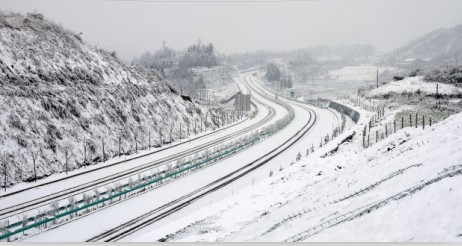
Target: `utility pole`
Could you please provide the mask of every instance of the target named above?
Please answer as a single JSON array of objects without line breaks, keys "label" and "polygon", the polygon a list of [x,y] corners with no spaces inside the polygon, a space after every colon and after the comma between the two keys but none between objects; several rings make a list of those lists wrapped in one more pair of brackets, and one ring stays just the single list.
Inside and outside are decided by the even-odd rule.
[{"label": "utility pole", "polygon": [[376,83],[378,89],[379,86],[379,75],[378,70],[377,68],[376,77]]},{"label": "utility pole", "polygon": [[436,89],[436,97],[438,100],[438,84],[437,82]]}]

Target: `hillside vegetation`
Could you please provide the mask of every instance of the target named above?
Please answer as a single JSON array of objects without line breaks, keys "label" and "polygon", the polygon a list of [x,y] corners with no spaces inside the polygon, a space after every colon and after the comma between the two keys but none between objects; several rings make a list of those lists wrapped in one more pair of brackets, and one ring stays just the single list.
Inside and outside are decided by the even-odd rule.
[{"label": "hillside vegetation", "polygon": [[[210,116],[219,113],[217,109],[210,109],[182,97],[170,82],[155,70],[144,68],[128,66],[119,60],[114,52],[109,52],[85,44],[79,35],[64,29],[60,26],[44,19],[43,15],[34,13],[26,16],[10,13],[0,12],[0,119],[0,130],[1,172],[4,173],[4,163],[7,163],[7,185],[34,179],[33,157],[35,157],[36,169],[38,178],[65,171],[66,155],[69,170],[96,163],[103,160],[103,143],[105,159],[118,156],[119,138],[121,143],[121,154],[128,154],[147,147],[150,132],[152,146],[170,142],[170,131],[173,139],[179,139],[179,124],[194,125],[194,121],[207,118],[207,126],[212,127],[213,123]],[[5,177],[1,174],[0,183],[4,185]],[[186,127],[183,127],[182,137],[186,135]],[[193,133],[193,127],[189,127],[189,131]]]},{"label": "hillside vegetation", "polygon": [[431,32],[423,36],[412,41],[400,48],[385,56],[383,60],[386,63],[392,65],[400,65],[400,64],[413,62],[415,67],[417,64],[418,66],[428,64],[438,65],[449,64],[454,64],[462,60],[462,25],[459,25],[452,28],[446,29],[442,28]]}]

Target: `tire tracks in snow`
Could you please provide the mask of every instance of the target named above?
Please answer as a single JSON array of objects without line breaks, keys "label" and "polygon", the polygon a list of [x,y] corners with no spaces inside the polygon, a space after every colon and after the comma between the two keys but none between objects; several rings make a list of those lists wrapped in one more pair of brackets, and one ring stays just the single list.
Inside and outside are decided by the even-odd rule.
[{"label": "tire tracks in snow", "polygon": [[462,175],[462,169],[461,165],[456,165],[443,170],[438,176],[427,181],[422,184],[412,187],[387,198],[376,202],[370,205],[367,205],[361,208],[356,209],[352,211],[342,215],[326,221],[311,228],[303,231],[295,235],[288,238],[283,241],[290,242],[297,242],[302,241],[325,230],[346,222],[356,219],[368,214],[373,211],[385,206],[391,202],[399,200],[412,195],[430,185],[440,181],[444,179],[449,178],[460,175]]}]

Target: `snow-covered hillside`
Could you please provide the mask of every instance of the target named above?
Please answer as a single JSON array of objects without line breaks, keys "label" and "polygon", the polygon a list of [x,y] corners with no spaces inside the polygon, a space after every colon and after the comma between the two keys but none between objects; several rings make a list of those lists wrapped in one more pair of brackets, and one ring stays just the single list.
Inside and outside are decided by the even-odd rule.
[{"label": "snow-covered hillside", "polygon": [[462,59],[460,52],[462,49],[462,25],[459,25],[452,28],[446,29],[438,29],[412,41],[406,45],[388,54],[384,57],[384,61],[389,64],[405,64],[409,65],[413,63],[416,65],[421,65],[423,63],[429,62],[437,64],[442,64],[445,62],[455,63],[454,59]]},{"label": "snow-covered hillside", "polygon": [[[105,159],[118,155],[120,142],[121,154],[133,153],[137,149],[145,149],[150,141],[152,146],[159,146],[161,141],[165,143],[178,139],[181,124],[183,137],[194,132],[195,121],[207,120],[207,127],[212,127],[214,116],[221,112],[217,109],[211,109],[197,104],[186,97],[179,95],[170,82],[163,78],[157,71],[128,66],[119,60],[115,54],[88,45],[82,41],[79,35],[66,30],[60,26],[44,19],[41,14],[29,14],[25,16],[0,11],[0,147],[3,174],[3,163],[7,163],[7,185],[34,179],[33,158],[36,154],[36,169],[38,178],[66,170],[66,152],[70,170],[103,160],[103,144]],[[0,179],[0,183],[4,185],[4,174]]]},{"label": "snow-covered hillside", "polygon": [[383,96],[390,93],[414,93],[418,92],[423,94],[424,93],[429,95],[436,94],[437,86],[438,84],[438,93],[440,96],[445,95],[455,95],[462,94],[462,88],[454,85],[427,81],[424,81],[423,76],[416,76],[414,77],[408,77],[402,80],[398,81],[391,81],[383,85],[378,88],[371,90],[368,93],[369,96],[374,97]]},{"label": "snow-covered hillside", "polygon": [[[138,236],[133,241],[326,241],[451,241],[462,242],[461,208],[462,195],[462,138],[462,114],[457,114],[431,127],[421,128],[405,128],[364,150],[361,145],[361,132],[372,113],[357,109],[361,114],[360,123],[336,139],[308,156],[303,156],[301,160],[264,180],[186,216]],[[353,134],[351,141],[342,141]]]}]

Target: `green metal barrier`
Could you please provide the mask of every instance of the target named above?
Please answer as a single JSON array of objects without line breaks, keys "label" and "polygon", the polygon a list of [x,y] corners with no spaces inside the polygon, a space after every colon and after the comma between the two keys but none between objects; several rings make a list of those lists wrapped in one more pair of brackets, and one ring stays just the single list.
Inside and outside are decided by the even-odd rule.
[{"label": "green metal barrier", "polygon": [[[11,229],[22,225],[23,221],[16,222],[4,228],[9,232],[0,235],[0,240],[7,239],[19,233],[35,228],[53,221],[80,211],[97,205],[113,199],[120,197],[134,191],[142,189],[148,186],[172,177],[202,165],[206,165],[227,155],[235,153],[249,146],[253,145],[263,137],[268,137],[276,133],[289,124],[294,117],[294,111],[287,103],[277,102],[282,106],[287,109],[289,113],[286,118],[281,119],[276,123],[283,123],[273,128],[270,127],[268,131],[262,132],[257,137],[252,140],[229,149],[223,152],[192,165],[186,166],[194,162],[187,162],[181,165],[183,168],[174,172],[168,173],[164,170],[160,174],[152,175],[146,179],[148,180],[155,176],[161,176],[150,181],[130,187],[130,184],[125,184],[117,188],[122,189],[123,190],[105,198],[97,199],[96,201],[90,202],[80,207],[78,205],[86,202],[83,199],[75,202],[75,208],[68,210],[71,206],[70,204],[59,208],[53,211],[33,217],[27,219],[28,222],[36,221],[37,219],[41,220],[31,224],[17,229],[13,231],[8,231]],[[100,197],[105,195],[109,192],[105,191],[100,193]],[[271,101],[275,100],[264,95],[260,95]],[[96,196],[92,196],[92,200],[96,198]],[[115,190],[113,188],[111,192],[112,194]],[[53,214],[58,213],[57,216]]]},{"label": "green metal barrier", "polygon": [[[199,167],[227,155],[231,153],[234,153],[248,146],[255,144],[260,139],[258,138],[243,144],[237,146],[215,156],[213,156],[197,163],[189,166],[177,171],[166,174],[162,177],[157,178],[145,183],[137,185],[133,187],[128,189],[112,195],[105,198],[102,198],[79,207],[60,213],[58,212],[62,210],[66,210],[70,205],[63,207],[59,207],[57,215],[50,218],[46,215],[42,216],[42,218],[45,217],[45,219],[39,221],[7,233],[0,235],[0,240],[6,239],[17,234],[40,226],[58,219],[97,205],[122,196],[131,192],[144,188],[148,186],[182,173],[194,168]],[[21,225],[22,221],[15,223],[8,226],[7,229],[13,228]],[[38,217],[30,217],[27,221],[35,221]],[[100,196],[104,196],[108,192],[102,192]],[[85,202],[82,200],[80,200],[75,204]],[[125,184],[122,189],[127,187],[129,184]],[[185,166],[190,163],[192,162],[188,162],[182,165]],[[115,191],[112,189],[111,193]],[[54,213],[51,210],[50,213]],[[95,196],[92,197],[94,200]]]}]

